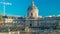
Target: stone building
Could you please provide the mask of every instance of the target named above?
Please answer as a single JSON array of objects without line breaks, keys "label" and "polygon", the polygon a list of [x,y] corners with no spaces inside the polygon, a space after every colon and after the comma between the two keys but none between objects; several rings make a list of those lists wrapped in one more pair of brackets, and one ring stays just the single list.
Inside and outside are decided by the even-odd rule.
[{"label": "stone building", "polygon": [[[44,27],[46,28],[49,27],[47,28],[52,28],[53,25],[50,24],[55,23],[54,27],[55,26],[57,25],[55,24],[58,24],[60,20],[60,17],[47,17],[41,18],[43,17],[38,16],[38,9],[35,5],[33,0],[32,3],[28,8],[27,17],[20,17],[8,16],[3,17],[3,24],[4,22],[6,26],[12,25],[17,26],[24,26],[25,27],[25,31],[38,32],[39,32],[40,28]],[[26,30],[26,28],[27,28],[27,29]]]}]

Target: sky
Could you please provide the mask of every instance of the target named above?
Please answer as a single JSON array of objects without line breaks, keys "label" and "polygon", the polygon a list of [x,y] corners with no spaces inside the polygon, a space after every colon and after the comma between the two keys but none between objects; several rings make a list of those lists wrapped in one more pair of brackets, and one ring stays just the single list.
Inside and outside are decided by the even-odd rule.
[{"label": "sky", "polygon": [[[37,7],[38,7],[39,12],[38,10],[39,14],[37,15],[41,16],[46,17],[44,16],[55,15],[60,15],[60,0],[34,0],[34,2],[36,6]],[[26,16],[28,11],[27,10],[28,8],[31,4],[32,0],[5,0],[6,3],[7,2],[9,2],[13,4],[11,5],[6,5],[6,15],[15,15],[22,16]],[[3,8],[4,5],[0,3],[0,11],[2,14],[3,16],[4,12],[4,6]],[[0,2],[5,2],[3,1],[4,0],[0,0]]]}]

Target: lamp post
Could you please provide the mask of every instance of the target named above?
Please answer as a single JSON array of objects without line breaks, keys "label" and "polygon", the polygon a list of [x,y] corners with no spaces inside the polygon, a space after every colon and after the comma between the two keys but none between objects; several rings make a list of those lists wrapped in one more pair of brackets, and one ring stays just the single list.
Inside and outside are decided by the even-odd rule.
[{"label": "lamp post", "polygon": [[4,16],[5,16],[6,10],[6,5],[13,5],[11,3],[7,2],[5,2],[5,0],[2,2],[0,2],[0,4],[3,4],[4,6],[4,10],[3,8],[4,12]]}]

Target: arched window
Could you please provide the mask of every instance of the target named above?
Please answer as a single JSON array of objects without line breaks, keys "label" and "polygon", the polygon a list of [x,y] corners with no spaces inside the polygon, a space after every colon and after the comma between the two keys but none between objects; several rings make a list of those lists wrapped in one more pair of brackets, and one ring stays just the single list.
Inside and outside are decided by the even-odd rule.
[{"label": "arched window", "polygon": [[32,16],[33,16],[32,12],[31,15]]},{"label": "arched window", "polygon": [[32,26],[31,22],[30,25],[31,26]]}]

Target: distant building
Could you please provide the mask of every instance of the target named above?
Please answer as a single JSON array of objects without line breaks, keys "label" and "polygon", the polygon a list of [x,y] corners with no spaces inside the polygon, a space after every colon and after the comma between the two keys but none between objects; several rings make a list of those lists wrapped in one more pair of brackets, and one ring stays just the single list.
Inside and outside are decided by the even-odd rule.
[{"label": "distant building", "polygon": [[[7,26],[11,25],[16,26],[22,26],[26,27],[25,30],[27,31],[31,30],[29,31],[37,31],[35,32],[39,31],[40,27],[50,27],[50,29],[53,25],[50,24],[55,23],[55,27],[57,23],[58,24],[60,21],[60,17],[53,17],[49,16],[51,17],[46,17],[42,18],[41,16],[38,16],[38,9],[35,5],[33,0],[32,3],[28,8],[28,10],[27,17],[19,17],[15,16],[17,17],[13,16],[2,16],[3,18],[3,23],[7,24],[5,25]],[[26,28],[27,28],[27,29],[26,30]]]}]

